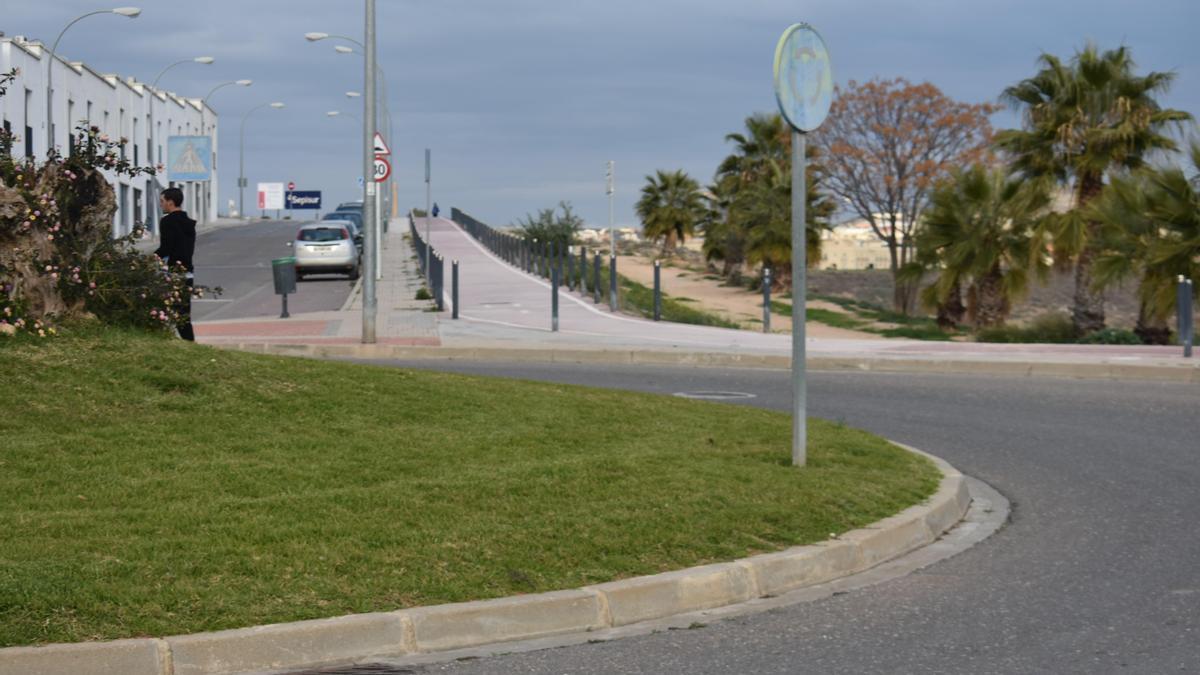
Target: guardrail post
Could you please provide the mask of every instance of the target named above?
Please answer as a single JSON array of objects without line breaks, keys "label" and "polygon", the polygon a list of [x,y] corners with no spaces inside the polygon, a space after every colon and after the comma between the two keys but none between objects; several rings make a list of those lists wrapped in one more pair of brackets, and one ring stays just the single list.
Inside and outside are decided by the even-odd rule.
[{"label": "guardrail post", "polygon": [[661,265],[659,260],[655,260],[654,265],[654,287],[653,310],[653,321],[661,321],[661,308],[662,304],[661,291]]},{"label": "guardrail post", "polygon": [[611,311],[616,312],[618,304],[617,263],[615,252],[610,256],[609,301]]},{"label": "guardrail post", "polygon": [[593,286],[594,304],[599,304],[601,301],[600,278],[601,262],[601,255],[598,251],[594,256],[593,275]]},{"label": "guardrail post", "polygon": [[771,302],[770,298],[771,284],[771,272],[770,268],[764,266],[763,271],[763,333],[769,333],[771,329],[771,315],[770,310]]},{"label": "guardrail post", "polygon": [[452,319],[459,319],[459,261],[455,259],[452,263]]},{"label": "guardrail post", "polygon": [[559,271],[556,267],[551,270],[551,284],[552,290],[551,294],[552,326],[552,332],[557,332],[559,328],[559,307],[558,288],[560,279],[559,276]]}]

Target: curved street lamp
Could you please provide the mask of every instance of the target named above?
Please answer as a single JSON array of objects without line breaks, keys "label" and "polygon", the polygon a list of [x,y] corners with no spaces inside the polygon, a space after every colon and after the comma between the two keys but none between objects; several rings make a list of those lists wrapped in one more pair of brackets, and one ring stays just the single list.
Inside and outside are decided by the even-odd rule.
[{"label": "curved street lamp", "polygon": [[151,85],[151,89],[157,89],[158,82],[166,72],[179,65],[186,63],[196,63],[206,65],[212,64],[215,60],[212,56],[200,56],[194,58],[181,60],[171,64],[158,73]]},{"label": "curved street lamp", "polygon": [[204,134],[204,116],[205,108],[210,97],[218,90],[225,87],[235,85],[246,87],[253,85],[253,81],[249,79],[223,82],[215,86],[205,95],[201,101],[201,134]]},{"label": "curved street lamp", "polygon": [[243,117],[241,127],[239,149],[239,212],[242,218],[245,218],[244,203],[244,189],[246,186],[246,181],[244,175],[244,135],[246,120],[253,112],[268,107],[276,109],[281,109],[285,107],[285,104],[281,102],[271,102],[262,104],[247,111]]},{"label": "curved street lamp", "polygon": [[58,45],[66,31],[77,22],[87,17],[99,14],[114,14],[130,18],[135,18],[141,13],[141,9],[136,7],[120,7],[111,9],[92,11],[79,16],[67,24],[58,35],[50,49],[47,67],[47,101],[46,122],[48,143],[47,148],[47,155],[54,148],[52,114],[52,86],[53,62],[56,57]]}]

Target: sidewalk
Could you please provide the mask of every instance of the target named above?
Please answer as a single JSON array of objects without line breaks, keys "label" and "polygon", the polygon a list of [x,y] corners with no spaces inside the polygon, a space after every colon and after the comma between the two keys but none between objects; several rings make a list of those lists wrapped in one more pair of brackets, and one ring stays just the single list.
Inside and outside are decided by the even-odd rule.
[{"label": "sidewalk", "polygon": [[[502,262],[448,219],[433,219],[429,226],[432,245],[447,259],[460,261],[459,321],[450,319],[449,268],[446,272],[445,313],[428,312],[432,303],[413,299],[421,285],[412,248],[405,236],[409,231],[407,218],[392,220],[383,253],[384,278],[377,286],[376,345],[362,345],[361,285],[341,311],[292,315],[289,319],[254,319],[196,323],[200,342],[248,350],[295,354],[376,358],[440,358],[696,364],[785,368],[790,364],[791,336],[651,321],[610,312],[606,305],[560,287],[560,331],[551,332],[549,283]],[[897,339],[883,340],[809,338],[805,344],[810,368],[1064,376],[1107,379],[1129,377],[1200,383],[1200,359],[1183,359],[1178,347],[955,343]]]}]

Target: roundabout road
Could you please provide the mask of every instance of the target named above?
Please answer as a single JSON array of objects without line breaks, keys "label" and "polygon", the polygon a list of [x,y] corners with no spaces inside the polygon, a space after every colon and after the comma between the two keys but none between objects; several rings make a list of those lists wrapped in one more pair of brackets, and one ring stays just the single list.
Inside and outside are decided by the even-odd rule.
[{"label": "roundabout road", "polygon": [[[408,668],[389,672],[432,673],[725,673],[868,672],[1077,673],[1124,672],[1200,672],[1200,390],[1194,385],[932,375],[812,372],[809,387],[810,414],[860,427],[943,457],[965,473],[986,481],[1012,500],[1012,522],[989,539],[962,554],[902,578],[822,600],[716,622],[705,626],[599,643]],[[787,372],[754,370],[435,362],[390,364],[657,392],[737,392],[754,395],[728,402],[790,411]]]}]

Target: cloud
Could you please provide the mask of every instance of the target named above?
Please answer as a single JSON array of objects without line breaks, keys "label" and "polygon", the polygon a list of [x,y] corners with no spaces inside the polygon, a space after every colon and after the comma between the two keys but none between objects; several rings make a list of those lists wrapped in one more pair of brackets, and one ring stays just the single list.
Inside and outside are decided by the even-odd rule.
[{"label": "cloud", "polygon": [[[830,46],[837,80],[900,76],[936,84],[952,98],[993,101],[1003,88],[1033,73],[1041,50],[1068,56],[1090,38],[1105,46],[1128,43],[1143,70],[1176,70],[1178,78],[1166,104],[1200,114],[1200,57],[1192,33],[1200,21],[1200,4],[1190,0],[1160,0],[1134,4],[1119,0],[1010,0],[988,3],[947,0],[816,0],[801,6],[790,0],[573,0],[569,3],[538,0],[405,2],[377,0],[379,55],[387,74],[395,137],[389,139],[403,206],[424,204],[423,148],[435,149],[434,197],[445,208],[455,204],[489,222],[504,223],[568,199],[589,222],[608,222],[603,162],[617,160],[617,221],[630,222],[642,177],[658,169],[682,168],[705,183],[729,148],[723,135],[740,129],[746,115],[774,109],[770,69],[776,39],[789,24],[803,19],[818,27]],[[174,60],[208,53],[218,59],[212,66],[179,66],[168,75],[172,90],[199,97],[220,81],[251,77],[253,88],[225,88],[212,100],[222,119],[219,151],[222,201],[235,195],[238,134],[244,112],[265,101],[284,100],[285,110],[256,112],[247,122],[247,172],[250,182],[291,179],[306,188],[323,189],[330,204],[354,198],[361,161],[361,135],[347,119],[326,118],[328,109],[362,114],[342,93],[362,88],[362,57],[335,55],[332,41],[308,43],[301,36],[310,30],[361,37],[363,29],[362,0],[146,0],[140,18],[94,17],[73,26],[61,50],[102,70],[148,79]],[[95,7],[93,0],[5,0],[5,31],[51,40],[68,20]],[[1011,112],[995,117],[1000,126],[1017,123]]]}]

